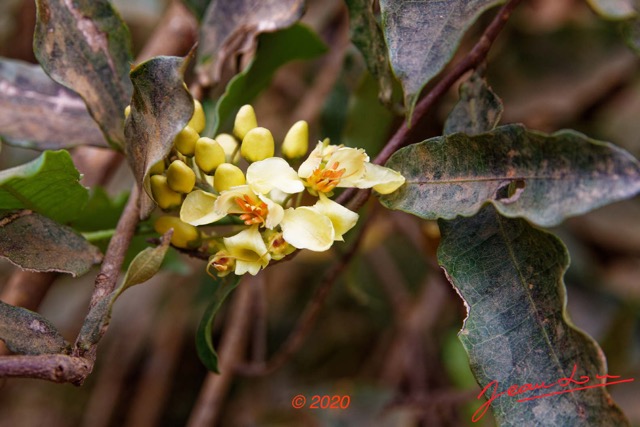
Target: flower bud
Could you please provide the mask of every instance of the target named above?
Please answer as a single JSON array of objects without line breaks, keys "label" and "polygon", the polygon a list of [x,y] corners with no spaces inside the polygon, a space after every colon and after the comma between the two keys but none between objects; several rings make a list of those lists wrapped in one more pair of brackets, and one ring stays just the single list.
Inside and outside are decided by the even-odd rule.
[{"label": "flower bud", "polygon": [[220,144],[224,151],[226,156],[226,162],[231,163],[237,163],[240,157],[239,144],[235,137],[229,134],[221,133],[214,138]]},{"label": "flower bud", "polygon": [[257,121],[256,116],[254,110],[252,106],[247,104],[241,107],[237,114],[235,118],[233,133],[240,139],[242,140],[249,131],[257,127]]},{"label": "flower bud", "polygon": [[223,163],[216,168],[214,179],[214,187],[216,191],[221,192],[229,189],[235,186],[244,185],[246,181],[243,172],[237,166],[227,163]]},{"label": "flower bud", "polygon": [[150,184],[153,197],[155,201],[162,210],[167,210],[179,207],[182,202],[182,195],[172,190],[168,185],[166,176],[160,175],[154,175],[150,177]]},{"label": "flower bud", "polygon": [[263,234],[263,238],[270,254],[272,260],[277,261],[281,260],[286,256],[294,252],[297,249],[284,240],[283,233],[272,230],[266,230]]},{"label": "flower bud", "polygon": [[274,156],[274,149],[275,145],[273,137],[271,133],[267,128],[257,127],[246,133],[241,146],[241,154],[248,162],[256,162]]},{"label": "flower bud", "polygon": [[309,131],[308,122],[302,120],[295,123],[286,134],[282,146],[282,152],[284,156],[290,159],[298,158],[306,155],[308,149]]},{"label": "flower bud", "polygon": [[206,121],[204,111],[202,105],[198,100],[194,99],[194,111],[192,116],[188,124],[189,127],[193,128],[196,132],[201,133],[205,129]]},{"label": "flower bud", "polygon": [[131,110],[131,106],[129,105],[127,105],[124,110],[124,115],[125,119],[128,118],[129,115]]},{"label": "flower bud", "polygon": [[164,173],[165,169],[164,160],[161,160],[154,164],[149,171],[150,176],[151,175],[159,175]]},{"label": "flower bud", "polygon": [[189,193],[193,188],[195,184],[196,178],[194,171],[183,162],[180,160],[174,160],[167,170],[167,182],[170,188],[175,191],[181,193]]},{"label": "flower bud", "polygon": [[195,129],[188,125],[180,131],[176,136],[173,142],[176,149],[181,153],[186,156],[194,156],[195,144],[200,137],[198,133]]},{"label": "flower bud", "polygon": [[171,244],[177,247],[187,249],[191,249],[199,247],[201,243],[200,231],[196,227],[183,222],[179,218],[171,216],[160,216],[154,223],[154,228],[158,233],[162,234],[166,233],[169,229],[173,228],[173,234],[171,240]]},{"label": "flower bud", "polygon": [[208,137],[202,137],[197,140],[195,144],[195,162],[200,169],[206,173],[211,173],[221,164],[225,162],[226,156],[224,150],[218,142]]}]

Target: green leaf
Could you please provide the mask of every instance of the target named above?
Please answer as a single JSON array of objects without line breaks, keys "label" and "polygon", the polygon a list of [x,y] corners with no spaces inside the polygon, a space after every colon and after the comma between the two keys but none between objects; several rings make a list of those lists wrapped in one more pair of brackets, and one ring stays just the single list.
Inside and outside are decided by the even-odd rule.
[{"label": "green leaf", "polygon": [[[511,385],[541,384],[552,385],[565,377],[583,381],[582,374],[590,377],[589,385],[605,383],[595,375],[606,375],[606,361],[596,342],[572,325],[566,312],[566,293],[563,280],[569,261],[566,249],[560,240],[551,234],[534,228],[522,219],[508,219],[501,216],[490,206],[486,206],[477,216],[440,223],[442,238],[437,256],[450,281],[465,302],[468,315],[459,336],[469,356],[471,368],[481,387],[488,387],[484,395],[489,399],[497,384],[496,394],[506,391]],[[491,404],[498,426],[547,425],[568,426],[573,425],[624,426],[629,424],[603,386],[518,403],[519,399],[580,387],[567,380],[569,387],[557,386],[510,396],[506,394],[496,397]]]},{"label": "green leaf", "polygon": [[85,274],[95,264],[99,263],[103,259],[99,249],[89,243],[69,227],[59,224],[48,218],[28,210],[24,210],[3,215],[0,215],[0,257],[5,257],[23,269],[42,272],[55,272],[68,273],[75,277]]},{"label": "green leaf", "polygon": [[615,20],[622,20],[637,16],[637,12],[634,6],[634,0],[586,0],[594,10],[604,18]]},{"label": "green leaf", "polygon": [[0,59],[0,136],[11,145],[40,150],[66,148],[82,145],[107,146],[99,128],[88,113],[86,106],[79,96],[50,79],[39,66],[7,59]]},{"label": "green leaf", "polygon": [[381,202],[389,208],[402,210],[427,219],[454,219],[457,215],[472,216],[487,202],[493,203],[501,214],[510,217],[524,217],[541,226],[557,225],[566,217],[578,215],[615,201],[631,197],[640,192],[640,164],[627,152],[609,143],[597,141],[573,131],[561,131],[551,135],[530,131],[519,125],[508,125],[480,135],[470,136],[460,133],[430,139],[401,149],[390,158],[386,165],[404,175],[408,182],[395,192],[381,197]]},{"label": "green leaf", "polygon": [[468,80],[460,86],[460,97],[459,101],[449,115],[444,126],[444,134],[451,134],[457,132],[463,132],[469,135],[476,135],[490,130],[496,127],[499,121],[503,111],[503,106],[499,97],[494,93],[481,76],[474,72]]},{"label": "green leaf", "polygon": [[211,0],[201,26],[199,41],[198,56],[196,71],[202,85],[207,86],[219,81],[222,68],[226,60],[237,54],[240,49],[245,52],[251,51],[255,44],[258,34],[266,32],[272,32],[290,26],[300,18],[304,10],[304,0],[236,0],[232,1],[218,0]]},{"label": "green leaf", "polygon": [[196,345],[198,356],[207,369],[218,374],[218,357],[213,345],[212,338],[212,330],[214,319],[228,295],[238,286],[241,276],[237,276],[232,274],[216,281],[217,288],[212,299],[204,313],[199,325],[196,335]]},{"label": "green leaf", "polygon": [[148,177],[149,171],[153,165],[167,157],[172,147],[174,138],[186,125],[193,114],[194,108],[193,98],[184,84],[183,76],[192,54],[184,58],[164,56],[153,58],[135,67],[131,72],[131,80],[134,86],[134,92],[131,101],[131,112],[125,124],[125,132],[126,140],[125,151],[139,188],[144,188],[146,192],[141,192],[140,218],[147,218],[154,208]]},{"label": "green leaf", "polygon": [[351,40],[354,44],[362,53],[369,72],[377,79],[379,87],[379,99],[386,105],[390,105],[392,100],[393,90],[393,77],[391,73],[389,62],[388,53],[382,31],[373,12],[373,0],[345,0],[349,11],[349,20],[351,36]]},{"label": "green leaf", "polygon": [[7,210],[16,209],[29,209],[60,222],[67,222],[77,217],[88,200],[88,190],[79,183],[80,175],[74,165],[68,152],[62,150],[58,151],[45,151],[36,159],[23,165],[0,171],[0,207]]},{"label": "green leaf", "polygon": [[423,87],[444,68],[454,55],[466,31],[485,10],[505,2],[502,0],[425,0],[421,1],[399,0],[380,0],[383,22],[383,29],[389,52],[389,56],[394,73],[403,85],[407,115],[410,119],[416,102]]},{"label": "green leaf", "polygon": [[99,301],[90,311],[79,333],[78,342],[79,347],[85,350],[99,341],[110,321],[113,305],[118,297],[126,290],[133,286],[143,283],[150,279],[159,271],[168,249],[173,230],[170,230],[162,236],[162,240],[159,246],[152,248],[147,248],[140,252],[132,261],[121,284],[108,296]]},{"label": "green leaf", "polygon": [[95,187],[91,189],[91,194],[88,202],[78,218],[72,221],[71,225],[75,229],[84,232],[98,231],[111,229],[115,228],[128,199],[128,193],[124,192],[112,198],[107,193],[103,187]]},{"label": "green leaf", "polygon": [[284,64],[293,60],[303,60],[313,58],[325,52],[326,47],[313,31],[303,25],[297,24],[289,28],[273,33],[262,34],[259,38],[256,56],[248,67],[242,72],[236,75],[228,84],[225,92],[218,102],[214,111],[213,128],[208,134],[215,135],[220,128],[231,127],[236,113],[241,106],[248,103],[256,97],[262,89],[268,86],[275,71]]},{"label": "green leaf", "polygon": [[77,92],[84,100],[91,115],[99,125],[109,143],[118,148],[122,148],[124,141],[123,129],[124,109],[129,103],[132,91],[129,73],[132,58],[129,30],[107,0],[36,0],[37,16],[34,38],[34,53],[47,74],[57,82]]},{"label": "green leaf", "polygon": [[48,320],[37,313],[23,308],[10,305],[0,301],[0,339],[5,342],[8,349],[14,353],[34,355],[43,354],[68,354],[70,350],[70,346],[64,339],[54,326]]}]

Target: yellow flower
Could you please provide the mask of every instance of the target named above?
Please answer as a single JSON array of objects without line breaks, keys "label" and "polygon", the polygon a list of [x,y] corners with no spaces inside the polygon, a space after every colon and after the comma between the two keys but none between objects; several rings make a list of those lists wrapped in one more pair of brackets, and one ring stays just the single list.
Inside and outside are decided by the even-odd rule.
[{"label": "yellow flower", "polygon": [[405,178],[399,173],[391,169],[370,163],[368,155],[361,149],[329,145],[327,140],[319,143],[307,159],[301,165],[298,171],[298,175],[305,180],[310,192],[314,194],[322,193],[331,194],[334,188],[354,187],[359,188],[372,188],[382,194],[387,194],[393,192],[405,182]]},{"label": "yellow flower", "polygon": [[242,231],[234,236],[223,239],[228,258],[235,260],[235,275],[241,275],[247,272],[252,275],[256,275],[261,269],[267,266],[271,258],[268,250],[258,230],[258,226],[256,225]]},{"label": "yellow flower", "polygon": [[287,209],[280,224],[284,240],[298,249],[308,249],[314,251],[327,251],[336,240],[343,241],[343,235],[355,225],[358,218],[358,214],[329,199],[321,193],[320,200],[314,205]]},{"label": "yellow flower", "polygon": [[237,214],[246,225],[252,225],[256,224],[267,228],[272,229],[280,223],[283,217],[284,213],[282,206],[274,202],[262,194],[254,194],[248,185],[234,187],[229,190],[223,191],[214,203],[213,209],[219,217],[219,219],[229,214]]}]

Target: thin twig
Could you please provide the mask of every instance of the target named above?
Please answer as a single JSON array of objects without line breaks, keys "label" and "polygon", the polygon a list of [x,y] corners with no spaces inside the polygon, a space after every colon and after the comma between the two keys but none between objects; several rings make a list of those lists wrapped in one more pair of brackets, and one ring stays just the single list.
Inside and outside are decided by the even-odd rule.
[{"label": "thin twig", "polygon": [[49,355],[22,355],[0,356],[0,377],[14,377],[43,379],[59,383],[70,383],[76,385],[81,385],[92,369],[92,362],[86,359],[82,358],[59,354],[53,354]]},{"label": "thin twig", "polygon": [[[508,20],[512,12],[522,0],[511,0],[500,9],[479,40],[464,58],[435,85],[418,103],[413,113],[413,122],[419,122],[435,104],[455,83],[461,77],[467,72],[479,66],[485,59],[492,45]],[[392,154],[410,143],[413,130],[406,121],[405,121],[372,162],[379,165],[385,164]],[[355,210],[359,209],[367,199],[357,194],[367,194],[371,190],[363,190],[349,189],[340,195],[336,201],[344,205],[349,201],[357,197],[359,198],[350,203],[350,207]]]},{"label": "thin twig", "polygon": [[267,363],[239,364],[235,366],[239,374],[246,376],[261,376],[269,374],[273,372],[282,366],[298,351],[305,339],[316,323],[317,319],[329,293],[335,283],[345,270],[358,251],[369,224],[375,215],[371,214],[361,228],[351,247],[330,270],[328,270],[310,302],[309,302],[297,323],[296,328],[291,332],[286,341],[272,358]]}]

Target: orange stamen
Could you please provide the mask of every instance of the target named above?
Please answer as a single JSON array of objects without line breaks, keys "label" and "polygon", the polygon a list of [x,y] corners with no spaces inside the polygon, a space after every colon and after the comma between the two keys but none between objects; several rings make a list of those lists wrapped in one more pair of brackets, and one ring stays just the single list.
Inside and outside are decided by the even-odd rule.
[{"label": "orange stamen", "polygon": [[314,170],[311,176],[306,181],[317,191],[325,193],[331,192],[339,183],[341,178],[347,170],[345,169],[338,169],[339,165],[339,162],[335,162],[329,168],[325,167],[325,168],[320,167]]},{"label": "orange stamen", "polygon": [[249,195],[245,195],[241,198],[236,196],[235,200],[238,205],[245,213],[241,214],[239,217],[246,225],[261,224],[265,223],[268,212],[268,208],[266,204],[258,199],[259,200],[252,200]]}]

